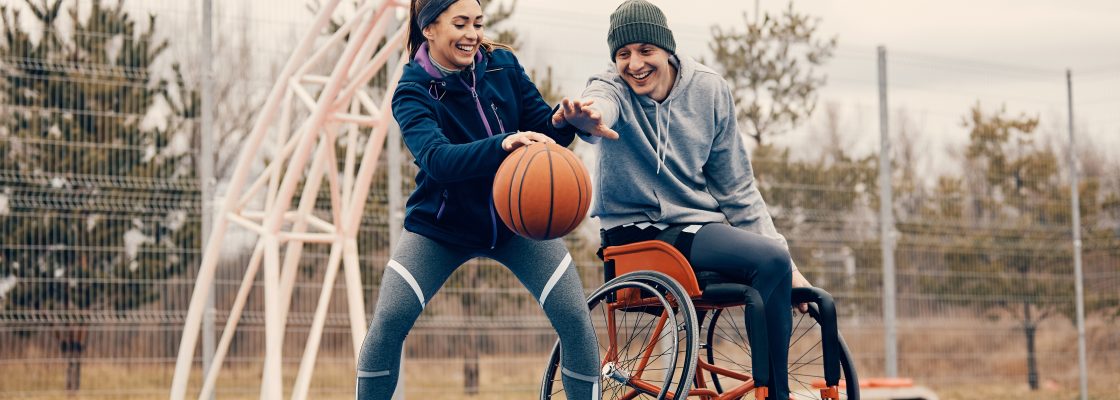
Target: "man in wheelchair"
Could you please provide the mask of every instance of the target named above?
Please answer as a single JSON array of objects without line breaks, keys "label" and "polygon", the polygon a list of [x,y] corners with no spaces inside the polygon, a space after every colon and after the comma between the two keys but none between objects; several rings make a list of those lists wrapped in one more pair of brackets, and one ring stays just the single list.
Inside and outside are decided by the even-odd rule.
[{"label": "man in wheelchair", "polygon": [[584,140],[598,145],[599,155],[592,215],[601,219],[602,247],[617,246],[647,240],[660,240],[670,244],[684,255],[698,275],[702,287],[713,279],[744,283],[756,290],[764,304],[770,357],[771,399],[786,399],[790,395],[786,377],[791,325],[790,300],[792,287],[811,287],[792,261],[785,238],[778,233],[755,181],[749,156],[737,126],[734,100],[729,86],[719,74],[689,57],[676,55],[675,41],[661,10],[645,0],[627,0],[611,16],[607,39],[614,68],[590,78],[580,100],[564,99],[552,120],[558,127],[569,123],[582,130]]}]

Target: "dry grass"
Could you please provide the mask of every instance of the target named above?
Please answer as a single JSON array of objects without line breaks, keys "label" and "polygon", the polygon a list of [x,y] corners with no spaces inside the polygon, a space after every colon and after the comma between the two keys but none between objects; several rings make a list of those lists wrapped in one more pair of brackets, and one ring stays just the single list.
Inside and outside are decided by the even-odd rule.
[{"label": "dry grass", "polygon": [[[110,365],[88,365],[83,368],[82,391],[72,396],[61,390],[64,386],[64,370],[32,366],[19,366],[9,364],[0,366],[0,398],[43,399],[153,399],[166,397],[172,371],[165,365],[123,367]],[[481,362],[481,389],[475,397],[463,394],[462,360],[417,360],[406,363],[407,397],[413,399],[478,400],[482,399],[509,400],[534,398],[542,369],[537,358],[483,358]],[[1063,386],[1053,381],[1046,381],[1042,390],[1032,392],[1023,384],[974,384],[952,387],[934,387],[943,400],[998,400],[1043,399],[1076,400],[1076,386]],[[353,399],[353,371],[346,363],[321,364],[314,376],[312,399]],[[259,368],[244,367],[240,368],[225,368],[219,380],[219,399],[258,399]],[[1099,372],[1090,383],[1094,384],[1090,400],[1120,400],[1120,371]],[[285,369],[286,387],[289,391],[296,372],[295,365]],[[193,371],[191,388],[197,391],[201,377],[199,371]]]},{"label": "dry grass", "polygon": [[[907,324],[900,329],[901,372],[938,392],[943,400],[1077,399],[1076,332],[1061,321],[1049,323],[1040,330],[1038,342],[1043,389],[1033,392],[1027,389],[1023,340],[1018,331],[1008,325],[962,318]],[[139,399],[166,398],[173,371],[173,360],[163,359],[140,360],[119,358],[115,364],[93,359],[82,366],[82,391],[72,396],[64,391],[65,366],[64,362],[35,363],[28,360],[2,359],[0,363],[0,398],[61,399]],[[485,357],[481,359],[481,386],[477,396],[463,395],[464,379],[462,359],[410,359],[406,364],[405,373],[408,399],[487,399],[506,400],[535,398],[545,356],[540,354],[515,357]],[[1120,400],[1120,364],[1114,326],[1103,324],[1089,331],[1091,400]],[[346,357],[321,360],[312,384],[312,399],[353,399],[353,361]],[[857,358],[861,377],[882,376],[882,339],[875,326],[846,326],[847,338]],[[219,381],[219,399],[254,399],[258,397],[260,376],[259,359],[225,367]],[[298,367],[294,361],[285,365],[285,387],[289,392]],[[202,374],[197,370],[192,373],[191,389],[198,390]]]},{"label": "dry grass", "polygon": [[[164,364],[126,366],[102,364],[84,364],[82,370],[81,392],[70,394],[65,391],[65,368],[61,363],[49,366],[0,363],[0,399],[145,399],[166,398],[173,373],[170,363]],[[483,358],[480,362],[480,386],[478,396],[463,395],[464,377],[461,360],[419,360],[406,362],[407,397],[417,399],[484,399],[507,400],[531,398],[535,395],[543,369],[543,356],[538,358]],[[314,374],[311,399],[353,399],[354,371],[350,362],[320,363]],[[218,399],[258,399],[259,395],[260,366],[233,368],[228,366],[223,369],[218,382]],[[285,391],[289,396],[298,366],[290,364],[284,368]],[[201,370],[192,371],[189,397],[196,396],[201,384]]]},{"label": "dry grass", "polygon": [[[1033,399],[1062,400],[1077,400],[1079,396],[1077,387],[1055,387],[1043,388],[1037,391],[1032,391],[1025,385],[994,385],[973,386],[953,388],[943,388],[936,391],[942,400],[1010,400]],[[1090,390],[1089,400],[1113,400],[1120,399],[1120,384],[1114,383],[1111,390],[1107,389],[1105,382],[1100,382],[1100,384]]]}]

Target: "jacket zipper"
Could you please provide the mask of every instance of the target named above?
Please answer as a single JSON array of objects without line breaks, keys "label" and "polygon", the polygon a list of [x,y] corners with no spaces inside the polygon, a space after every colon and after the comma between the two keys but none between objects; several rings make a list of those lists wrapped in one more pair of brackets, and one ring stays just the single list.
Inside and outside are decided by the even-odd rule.
[{"label": "jacket zipper", "polygon": [[441,195],[441,200],[440,205],[437,211],[436,218],[437,221],[441,220],[444,214],[445,208],[447,201],[448,197],[448,193],[445,189]]},{"label": "jacket zipper", "polygon": [[[460,75],[459,79],[469,90],[476,105],[477,110],[481,118],[489,138],[494,135],[487,118],[475,87],[467,84]],[[489,205],[492,229],[492,234],[491,238],[490,249],[494,249],[496,246],[497,234],[497,228],[496,215],[493,206],[493,196],[491,193]],[[477,84],[477,81],[472,70],[472,77]]]},{"label": "jacket zipper", "polygon": [[503,133],[507,132],[506,131],[504,127],[504,125],[497,108],[495,104],[491,102],[491,108],[494,113],[494,114],[499,126],[499,130]]}]

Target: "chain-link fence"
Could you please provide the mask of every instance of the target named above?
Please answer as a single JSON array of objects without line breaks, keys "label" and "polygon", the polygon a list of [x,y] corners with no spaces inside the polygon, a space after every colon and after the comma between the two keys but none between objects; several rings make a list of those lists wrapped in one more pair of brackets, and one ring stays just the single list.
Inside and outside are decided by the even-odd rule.
[{"label": "chain-link fence", "polygon": [[[155,398],[166,396],[200,255],[202,203],[195,163],[198,154],[201,2],[1,1],[5,38],[0,40],[0,398],[56,397]],[[888,58],[889,125],[899,373],[945,392],[1011,393],[1036,383],[1043,390],[1076,390],[1078,374],[1068,132],[1064,72],[916,54],[891,54]],[[842,329],[864,377],[885,374],[877,71],[875,50],[841,47],[815,116],[796,133],[751,149],[762,190],[802,272],[839,299]],[[535,392],[555,335],[536,302],[507,270],[484,259],[462,266],[427,307],[407,341],[404,381],[409,398],[454,398],[472,393],[484,398],[529,398]],[[1120,298],[1120,150],[1091,141],[1120,131],[1113,113],[1118,101],[1104,98],[1076,110],[1082,229],[1089,381],[1098,398],[1113,396],[1120,377],[1120,332],[1116,320]],[[276,73],[312,18],[316,2],[288,0],[281,2],[214,2],[214,100],[218,193]],[[251,294],[218,385],[218,398],[256,397],[264,351],[263,289]],[[312,391],[315,398],[353,396],[354,362],[343,285],[340,279],[324,333]],[[359,235],[366,313],[371,311],[389,252],[387,166],[382,159]],[[286,386],[293,380],[319,294],[328,246],[306,245],[286,332],[284,367]],[[228,233],[215,287],[218,330],[225,323],[256,236],[237,230]],[[596,221],[590,220],[567,239],[587,289],[602,284]],[[1104,70],[1073,78],[1076,84],[1116,86],[1120,71]],[[969,90],[943,89],[941,79],[969,80]],[[406,156],[404,194],[416,168]],[[1030,87],[1025,93],[1005,90],[1013,82]]]}]

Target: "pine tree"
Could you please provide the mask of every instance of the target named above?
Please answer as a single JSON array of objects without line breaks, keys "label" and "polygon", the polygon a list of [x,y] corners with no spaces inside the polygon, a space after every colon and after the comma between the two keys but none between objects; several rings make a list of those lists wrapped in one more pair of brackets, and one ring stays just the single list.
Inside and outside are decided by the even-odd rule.
[{"label": "pine tree", "polygon": [[[899,226],[905,235],[917,237],[942,237],[946,239],[941,264],[926,266],[928,270],[945,269],[921,279],[926,292],[943,294],[955,305],[983,310],[990,318],[1014,320],[1024,336],[1028,383],[1031,389],[1038,389],[1040,381],[1035,332],[1043,321],[1058,315],[1074,322],[1074,286],[1071,280],[1073,264],[1069,240],[1071,221],[1069,183],[1061,173],[1062,164],[1056,150],[1041,143],[1036,132],[1040,119],[1026,115],[1010,116],[1002,109],[986,113],[977,103],[962,120],[970,135],[963,156],[963,176],[941,176],[933,193],[933,206],[924,211],[924,220],[947,222],[920,226]],[[1096,184],[1081,185],[1082,213],[1087,227],[1099,218],[1100,207]],[[1090,305],[1090,312],[1098,307]]]},{"label": "pine tree", "polygon": [[[62,0],[26,0],[26,7],[0,5],[4,35],[0,45],[0,89],[0,186],[7,205],[0,213],[0,229],[5,239],[0,251],[0,277],[15,282],[6,293],[0,293],[0,308],[17,317],[51,320],[63,356],[67,359],[66,388],[74,392],[80,388],[81,359],[90,321],[108,319],[124,320],[160,298],[165,286],[159,283],[180,273],[195,262],[193,252],[198,243],[198,197],[189,150],[188,121],[197,113],[198,95],[187,87],[177,65],[172,66],[170,79],[160,79],[156,66],[169,46],[168,41],[155,39],[156,17],[140,23],[126,10],[123,0],[111,6],[95,0],[80,14],[76,3],[64,11]],[[21,10],[29,10],[35,17],[32,24],[21,24]],[[34,36],[25,27],[41,30]]]},{"label": "pine tree", "polygon": [[744,13],[745,30],[716,26],[712,28],[713,37],[710,48],[714,54],[716,66],[729,82],[738,107],[737,116],[741,129],[759,145],[765,144],[765,138],[795,127],[814,112],[817,100],[817,90],[826,83],[826,77],[815,70],[830,59],[837,44],[837,37],[821,38],[818,30],[819,20],[795,11],[791,1],[780,15],[763,14],[761,19],[752,20]]}]

